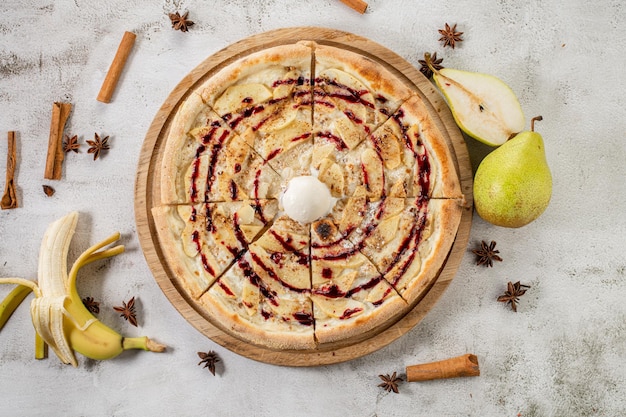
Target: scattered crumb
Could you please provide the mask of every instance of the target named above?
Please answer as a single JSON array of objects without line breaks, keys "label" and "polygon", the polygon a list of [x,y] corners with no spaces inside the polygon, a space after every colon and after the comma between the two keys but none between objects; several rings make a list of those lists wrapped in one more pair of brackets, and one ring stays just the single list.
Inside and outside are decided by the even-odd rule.
[{"label": "scattered crumb", "polygon": [[55,189],[52,187],[48,185],[43,185],[43,190],[45,194],[49,197],[53,196],[55,193]]}]

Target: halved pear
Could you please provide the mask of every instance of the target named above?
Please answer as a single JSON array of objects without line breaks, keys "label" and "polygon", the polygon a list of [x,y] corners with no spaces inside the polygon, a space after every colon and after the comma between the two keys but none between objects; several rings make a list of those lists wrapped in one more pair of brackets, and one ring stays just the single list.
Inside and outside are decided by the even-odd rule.
[{"label": "halved pear", "polygon": [[446,68],[438,70],[431,67],[433,78],[446,99],[458,126],[468,135],[490,146],[499,146],[515,135],[523,130],[525,123],[524,115],[518,99],[510,87],[501,80],[491,75]]}]

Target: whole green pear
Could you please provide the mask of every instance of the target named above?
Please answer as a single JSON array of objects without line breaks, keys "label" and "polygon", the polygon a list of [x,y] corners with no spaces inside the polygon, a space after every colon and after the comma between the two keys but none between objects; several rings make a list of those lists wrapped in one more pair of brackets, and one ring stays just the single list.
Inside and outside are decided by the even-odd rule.
[{"label": "whole green pear", "polygon": [[475,207],[479,215],[485,220],[495,225],[514,228],[523,226],[533,221],[541,215],[548,206],[552,191],[552,177],[546,159],[543,139],[539,133],[534,132],[534,120],[541,120],[540,116],[531,120],[531,131],[523,131],[487,155],[480,164],[475,175],[473,190]]}]

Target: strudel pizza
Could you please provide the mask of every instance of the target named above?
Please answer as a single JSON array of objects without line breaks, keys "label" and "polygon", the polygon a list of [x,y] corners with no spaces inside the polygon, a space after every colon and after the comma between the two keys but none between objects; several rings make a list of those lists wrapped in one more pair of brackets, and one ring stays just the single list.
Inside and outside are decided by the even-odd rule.
[{"label": "strudel pizza", "polygon": [[236,60],[211,73],[181,100],[166,136],[159,180],[161,200],[152,211],[160,246],[177,288],[211,324],[246,342],[271,349],[306,350],[323,346],[348,344],[371,337],[403,317],[428,291],[444,264],[456,234],[464,202],[451,151],[419,94],[404,79],[373,59],[341,48],[304,41],[260,50]]}]

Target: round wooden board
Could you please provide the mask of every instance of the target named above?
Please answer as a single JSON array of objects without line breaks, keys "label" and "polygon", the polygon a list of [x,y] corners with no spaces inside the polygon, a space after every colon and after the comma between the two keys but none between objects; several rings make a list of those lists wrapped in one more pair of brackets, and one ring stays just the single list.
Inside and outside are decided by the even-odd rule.
[{"label": "round wooden board", "polygon": [[[441,296],[455,275],[468,243],[472,217],[472,172],[468,152],[463,138],[447,106],[431,82],[403,58],[384,47],[368,39],[339,30],[311,27],[295,27],[275,30],[252,36],[229,46],[211,56],[190,72],[173,90],[156,115],[148,131],[140,154],[135,187],[135,214],[139,239],[147,262],[158,284],[169,300],[186,319],[202,333],[224,347],[241,355],[259,361],[278,365],[299,366],[314,366],[338,363],[366,355],[386,346],[406,333],[419,323]],[[295,43],[301,40],[310,40],[360,53],[384,65],[399,76],[424,98],[439,128],[446,138],[456,157],[457,170],[468,206],[464,210],[456,238],[445,264],[435,282],[426,294],[412,310],[385,330],[349,344],[337,344],[321,345],[315,350],[292,351],[278,351],[250,344],[222,331],[210,323],[195,306],[195,302],[177,288],[173,275],[162,255],[150,209],[160,200],[158,179],[164,141],[177,107],[191,90],[224,66],[252,52],[278,45]]]}]

